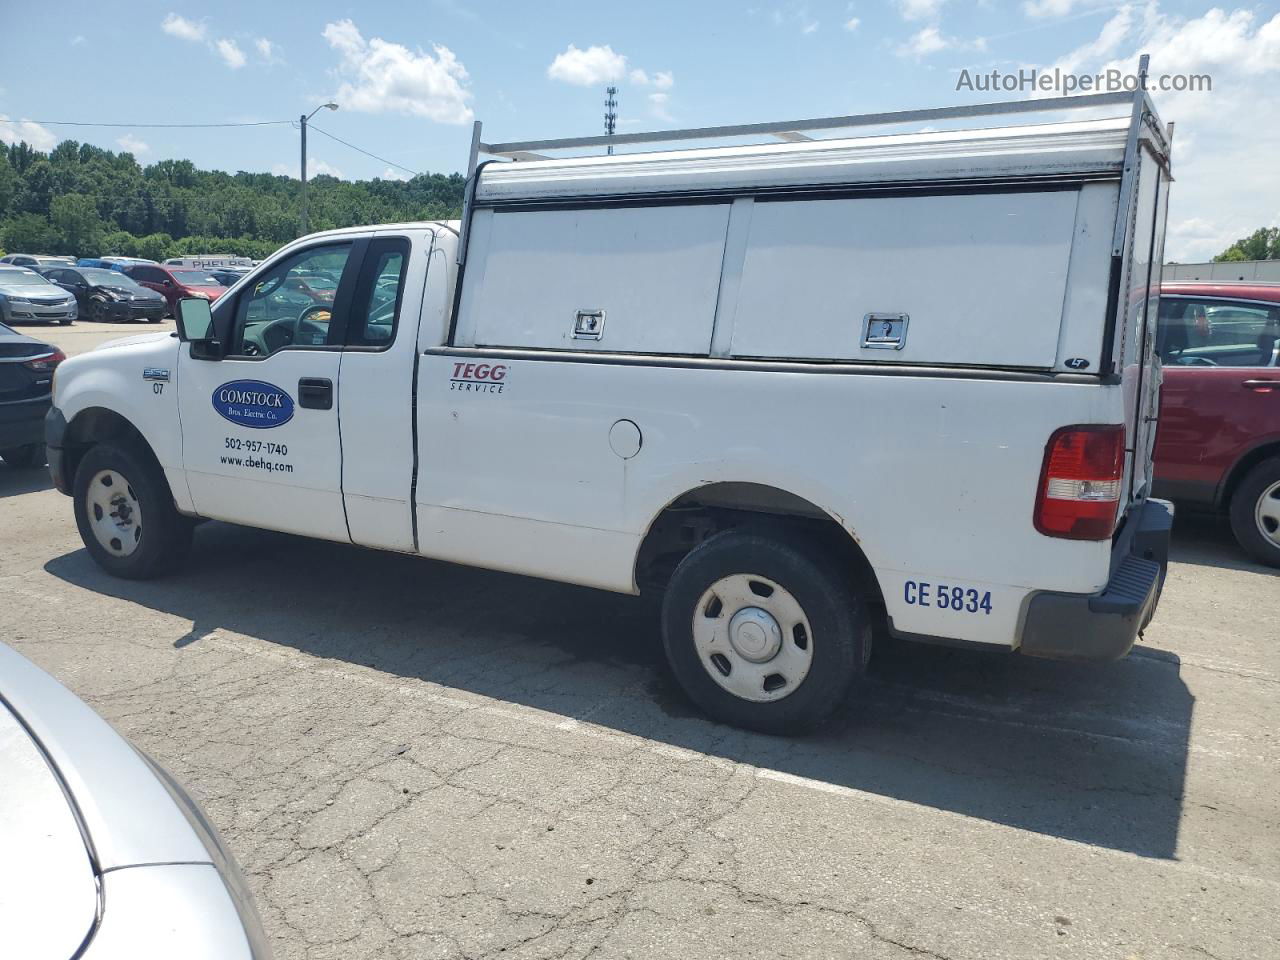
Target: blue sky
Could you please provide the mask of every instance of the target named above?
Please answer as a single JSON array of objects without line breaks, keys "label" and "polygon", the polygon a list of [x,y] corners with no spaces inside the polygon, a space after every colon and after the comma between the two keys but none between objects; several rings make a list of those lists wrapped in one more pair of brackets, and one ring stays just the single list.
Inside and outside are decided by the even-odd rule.
[{"label": "blue sky", "polygon": [[[503,140],[600,133],[604,84],[617,80],[621,130],[770,120],[1022,97],[1026,94],[956,92],[958,72],[1059,66],[1089,73],[1111,64],[1130,67],[1145,50],[1159,72],[1209,73],[1213,92],[1156,95],[1163,117],[1178,122],[1168,253],[1185,260],[1208,256],[1255,227],[1280,224],[1280,2],[1236,6],[1179,0],[1131,4],[1082,0],[863,0],[831,2],[687,2],[610,3],[425,0],[358,5],[321,0],[303,5],[222,0],[219,4],[63,4],[13,6],[5,13],[5,54],[0,79],[0,117],[32,123],[0,123],[0,139],[24,138],[43,148],[67,136],[133,152],[141,162],[185,156],[203,167],[297,173],[298,133],[289,125],[211,130],[63,127],[37,121],[66,120],[135,123],[255,121],[293,118],[332,97],[341,109],[316,116],[317,126],[413,171],[454,171],[464,167],[472,118],[484,121],[486,139]],[[360,179],[404,173],[317,135],[311,138],[310,170]]]}]

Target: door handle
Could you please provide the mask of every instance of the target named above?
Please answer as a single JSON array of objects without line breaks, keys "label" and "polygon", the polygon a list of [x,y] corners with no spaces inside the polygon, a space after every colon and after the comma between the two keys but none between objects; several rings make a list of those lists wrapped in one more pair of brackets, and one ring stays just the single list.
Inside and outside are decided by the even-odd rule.
[{"label": "door handle", "polygon": [[332,381],[327,378],[317,378],[303,377],[298,380],[298,397],[300,406],[307,409],[329,410],[333,405],[333,388]]},{"label": "door handle", "polygon": [[1242,382],[1242,387],[1255,390],[1268,390],[1280,387],[1280,380],[1250,379]]}]

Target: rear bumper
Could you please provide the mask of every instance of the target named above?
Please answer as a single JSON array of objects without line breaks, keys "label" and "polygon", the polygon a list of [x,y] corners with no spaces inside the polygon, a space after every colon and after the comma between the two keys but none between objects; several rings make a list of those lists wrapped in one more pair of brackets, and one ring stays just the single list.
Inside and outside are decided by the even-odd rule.
[{"label": "rear bumper", "polygon": [[1036,593],[1028,602],[1021,635],[1020,652],[1031,656],[1072,660],[1114,660],[1128,654],[1140,632],[1152,619],[1164,585],[1174,510],[1172,502],[1151,499],[1135,509],[1113,547],[1110,576],[1103,590],[1094,594]]},{"label": "rear bumper", "polygon": [[0,448],[8,448],[19,447],[42,442],[44,438],[43,424],[46,413],[50,408],[50,396],[44,396],[29,400],[0,403]]}]

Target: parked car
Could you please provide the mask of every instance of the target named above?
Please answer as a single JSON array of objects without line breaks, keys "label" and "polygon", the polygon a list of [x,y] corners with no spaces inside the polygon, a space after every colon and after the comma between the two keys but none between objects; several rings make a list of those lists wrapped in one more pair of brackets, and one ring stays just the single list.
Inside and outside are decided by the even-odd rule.
[{"label": "parked car", "polygon": [[208,270],[164,265],[134,264],[125,267],[124,273],[141,285],[161,295],[165,300],[168,313],[173,314],[178,300],[188,296],[216,301],[226,288],[213,277]]},{"label": "parked car", "polygon": [[0,264],[7,264],[15,266],[21,266],[35,269],[49,266],[64,265],[74,265],[76,261],[74,257],[42,255],[36,255],[16,253],[0,257]]},{"label": "parked car", "polygon": [[166,314],[166,304],[163,297],[142,287],[125,274],[111,269],[63,266],[43,269],[43,274],[51,281],[76,297],[82,317],[94,322],[122,322],[140,319],[150,322],[159,322]]},{"label": "parked car", "polygon": [[269,960],[270,950],[251,894],[236,863],[199,805],[168,772],[122,737],[64,686],[9,647],[0,643],[0,851],[0,920],[5,956],[27,960],[161,960]]},{"label": "parked car", "polygon": [[1226,513],[1238,544],[1257,561],[1280,567],[1280,284],[1234,283],[1174,283],[1162,285],[1157,340],[1164,375],[1159,428],[1155,452],[1155,492],[1191,507]]},{"label": "parked car", "polygon": [[4,265],[0,267],[0,321],[12,324],[27,322],[46,322],[70,326],[78,316],[78,306],[75,298],[34,269]]},{"label": "parked car", "polygon": [[[666,657],[687,695],[718,720],[777,733],[813,728],[838,709],[862,672],[876,634],[1078,661],[1122,658],[1155,614],[1166,567],[1172,506],[1148,495],[1159,386],[1148,252],[1163,243],[1170,148],[1153,105],[1139,87],[1124,118],[872,137],[487,163],[472,169],[464,222],[355,227],[304,237],[280,250],[217,301],[180,299],[178,337],[153,335],[70,359],[60,372],[46,436],[55,486],[68,495],[87,552],[111,575],[141,579],[171,573],[191,543],[194,518],[209,518],[627,593],[662,593]],[[125,522],[97,522],[101,475],[124,478]],[[338,311],[307,299],[318,277],[338,277]],[[526,155],[558,153],[579,142],[521,144]],[[739,137],[738,127],[676,135],[680,139]],[[1113,96],[1074,98],[1079,107],[1114,105]],[[977,107],[931,114],[968,120]]]},{"label": "parked car", "polygon": [[51,404],[53,371],[66,357],[57,347],[20,333],[0,322],[0,458],[10,467],[21,469],[45,464],[44,439],[44,421]]}]

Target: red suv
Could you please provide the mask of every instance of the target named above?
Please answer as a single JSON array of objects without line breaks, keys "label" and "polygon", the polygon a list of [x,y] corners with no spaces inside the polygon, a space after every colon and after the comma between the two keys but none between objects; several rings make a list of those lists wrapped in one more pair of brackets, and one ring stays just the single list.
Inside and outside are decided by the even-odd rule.
[{"label": "red suv", "polygon": [[1264,563],[1280,567],[1280,284],[1234,283],[1169,283],[1162,286],[1156,347],[1162,360],[1164,377],[1155,460],[1155,495],[1228,514],[1235,538],[1250,555]]},{"label": "red suv", "polygon": [[165,297],[170,315],[176,316],[177,301],[188,296],[216,301],[227,288],[222,285],[207,270],[175,266],[136,264],[124,268],[124,273],[141,285],[157,292]]}]

